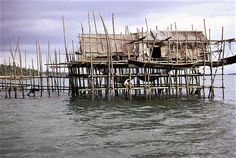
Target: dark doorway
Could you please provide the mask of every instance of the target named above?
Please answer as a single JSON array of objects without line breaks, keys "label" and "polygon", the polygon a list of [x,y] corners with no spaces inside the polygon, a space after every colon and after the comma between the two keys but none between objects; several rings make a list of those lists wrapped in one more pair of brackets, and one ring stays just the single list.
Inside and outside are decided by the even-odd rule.
[{"label": "dark doorway", "polygon": [[154,47],[153,49],[152,58],[161,58],[161,48],[159,47]]}]

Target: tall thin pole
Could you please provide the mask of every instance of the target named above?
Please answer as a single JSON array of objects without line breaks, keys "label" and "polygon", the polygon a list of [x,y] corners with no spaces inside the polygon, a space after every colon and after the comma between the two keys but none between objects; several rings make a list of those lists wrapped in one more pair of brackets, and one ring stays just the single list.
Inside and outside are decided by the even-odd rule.
[{"label": "tall thin pole", "polygon": [[[99,52],[98,43],[98,33],[97,28],[95,15],[93,10],[93,17],[94,25],[96,36],[96,42],[97,52]],[[102,40],[102,39],[101,38],[101,40]]]},{"label": "tall thin pole", "polygon": [[49,75],[49,63],[50,49],[50,41],[48,41],[48,50],[46,59],[47,67],[46,65],[47,71],[46,69],[47,73],[47,87],[48,95],[50,98],[50,88]]},{"label": "tall thin pole", "polygon": [[67,62],[69,62],[69,60],[67,48],[66,39],[66,34],[65,27],[64,16],[62,16],[63,29],[64,41],[65,50]]},{"label": "tall thin pole", "polygon": [[110,95],[110,89],[111,79],[110,81],[111,77],[111,56],[110,47],[108,33],[106,26],[102,17],[100,13],[100,16],[103,26],[106,37],[107,49],[108,58],[107,56],[108,64],[108,72],[107,87],[107,91],[106,93],[108,94],[106,94],[108,97],[109,102],[111,100]]},{"label": "tall thin pole", "polygon": [[176,61],[178,64],[178,44],[179,46],[178,42],[179,44],[178,39],[177,26],[176,22],[173,24],[175,24],[175,28],[176,36]]},{"label": "tall thin pole", "polygon": [[[222,51],[222,96],[224,99],[224,57],[225,45],[225,41],[221,46],[222,49],[219,51]],[[224,34],[224,27],[222,27],[222,32],[221,39],[223,42]]]},{"label": "tall thin pole", "polygon": [[112,12],[112,23],[113,31],[113,35],[115,47],[116,53],[117,51],[117,47],[116,41],[115,37],[116,39],[115,32],[115,23],[114,14]]},{"label": "tall thin pole", "polygon": [[40,95],[42,98],[43,84],[43,80],[42,76],[43,78],[42,73],[43,69],[42,64],[42,56],[40,43],[38,40],[38,47],[39,57],[40,71],[40,81],[41,91]]},{"label": "tall thin pole", "polygon": [[206,22],[205,19],[203,19],[204,27],[205,36],[207,37]]},{"label": "tall thin pole", "polygon": [[[212,99],[214,95],[213,82],[213,68],[212,57],[211,44],[210,46],[210,68],[211,82],[209,93],[208,98],[211,98]],[[211,39],[211,29],[209,29],[209,42]]]}]

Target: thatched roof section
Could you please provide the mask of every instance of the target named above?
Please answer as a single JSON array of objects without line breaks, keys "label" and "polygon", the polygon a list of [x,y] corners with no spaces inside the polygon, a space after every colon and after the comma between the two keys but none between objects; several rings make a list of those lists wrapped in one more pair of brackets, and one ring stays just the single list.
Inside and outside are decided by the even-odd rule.
[{"label": "thatched roof section", "polygon": [[149,43],[153,42],[156,35],[157,35],[157,37],[156,41],[163,41],[167,40],[172,41],[177,41],[177,38],[179,41],[196,42],[204,42],[204,44],[207,40],[206,36],[200,31],[151,31],[147,33],[149,34],[143,33],[143,36],[141,33],[123,34],[117,34],[114,36],[113,34],[109,34],[108,37],[108,42],[107,44],[107,39],[105,34],[84,34],[80,35],[79,39],[80,43],[80,48],[82,52],[88,54],[86,55],[93,54],[93,56],[107,56],[109,50],[110,51],[115,55],[117,54],[122,55],[126,55],[127,57],[128,51],[132,56],[135,52],[137,55],[138,51],[136,50],[138,46],[137,42],[139,41],[143,41],[144,43],[148,42]]},{"label": "thatched roof section", "polygon": [[[127,34],[129,35],[123,34],[117,34],[116,33],[115,38],[113,34],[109,34],[108,37],[108,45],[107,43],[107,40],[105,34],[82,34],[79,38],[81,51],[87,53],[97,53],[101,56],[106,56],[109,48],[110,51],[113,52],[117,52],[121,53],[124,52],[128,52],[128,50],[131,54],[133,49],[133,44],[129,44],[129,42],[134,40],[137,38],[136,35],[137,34]],[[107,45],[109,46],[108,47],[107,49]]]},{"label": "thatched roof section", "polygon": [[[168,40],[172,41],[176,41],[178,39],[180,41],[207,41],[207,39],[205,35],[204,35],[202,31],[171,31],[150,31],[144,40],[154,40],[155,36],[157,36],[157,41],[161,41],[166,39],[170,37],[172,37]],[[141,37],[141,34],[139,34],[139,37]]]}]

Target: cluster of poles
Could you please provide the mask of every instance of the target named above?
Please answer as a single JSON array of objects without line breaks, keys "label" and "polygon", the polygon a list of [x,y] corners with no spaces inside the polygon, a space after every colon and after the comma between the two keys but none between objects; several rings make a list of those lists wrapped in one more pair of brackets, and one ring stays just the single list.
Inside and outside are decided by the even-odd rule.
[{"label": "cluster of poles", "polygon": [[[214,53],[218,61],[224,58],[225,44],[227,41],[223,39],[223,34],[224,30],[222,26],[221,41],[211,41],[211,30],[207,33],[204,19],[204,25],[205,37],[208,34],[208,43],[206,49],[203,50],[204,53],[203,66],[193,66],[186,68],[173,68],[171,69],[151,67],[140,67],[127,62],[132,58],[128,51],[126,60],[114,60],[114,55],[111,48],[112,40],[117,50],[116,40],[116,36],[114,24],[114,15],[112,15],[112,24],[113,28],[112,39],[101,15],[100,15],[106,40],[107,56],[104,60],[95,60],[93,56],[87,54],[90,57],[89,60],[84,60],[87,52],[75,52],[74,48],[70,53],[67,48],[66,35],[64,17],[62,17],[65,52],[65,58],[61,58],[61,51],[54,51],[54,58],[50,52],[50,42],[48,42],[48,49],[46,54],[45,67],[43,63],[42,51],[40,41],[36,40],[36,51],[37,57],[36,61],[32,60],[27,62],[27,54],[25,53],[24,61],[25,65],[23,65],[22,55],[19,40],[18,39],[14,50],[10,41],[10,54],[9,63],[5,59],[4,68],[5,75],[0,76],[2,95],[6,98],[20,98],[33,97],[37,96],[41,97],[46,95],[50,97],[54,95],[59,95],[62,93],[67,93],[72,96],[88,97],[92,99],[105,97],[109,100],[114,99],[116,95],[128,98],[143,96],[148,99],[155,97],[163,97],[168,98],[181,96],[185,95],[187,97],[194,95],[213,98],[215,94],[214,88],[221,88],[223,97],[224,97],[224,62],[220,62],[217,66],[213,66]],[[214,86],[215,81],[217,76],[219,67],[221,68],[220,76],[222,81],[220,86]],[[88,16],[89,32],[91,36],[90,16]],[[95,32],[98,36],[96,25],[95,16],[94,17]],[[16,57],[19,57],[19,64],[16,64]],[[210,59],[204,59],[207,55]],[[84,34],[82,25],[82,36]],[[31,62],[31,66],[26,64]],[[10,70],[6,68],[8,64]],[[146,26],[148,31],[147,19]],[[205,69],[209,66],[209,70]]]}]

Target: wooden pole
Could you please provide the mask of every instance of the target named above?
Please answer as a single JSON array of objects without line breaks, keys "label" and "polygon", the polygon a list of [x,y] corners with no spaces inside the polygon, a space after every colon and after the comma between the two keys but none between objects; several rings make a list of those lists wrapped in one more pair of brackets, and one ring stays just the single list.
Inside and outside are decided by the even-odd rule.
[{"label": "wooden pole", "polygon": [[64,20],[64,16],[62,16],[63,32],[64,38],[64,45],[65,49],[66,57],[67,62],[69,62],[68,51],[67,50],[66,37],[65,24]]},{"label": "wooden pole", "polygon": [[[213,66],[212,59],[212,55],[211,44],[210,46],[210,53],[209,51],[210,55],[210,68],[211,82],[209,93],[208,98],[209,98],[213,99],[214,95],[213,80]],[[209,29],[209,42],[211,39],[211,29]]]},{"label": "wooden pole", "polygon": [[114,14],[112,12],[112,23],[113,31],[113,35],[115,47],[116,53],[118,51],[117,48],[116,40],[115,31],[115,25]]},{"label": "wooden pole", "polygon": [[[72,60],[75,61],[75,51],[74,44],[74,40],[72,40]],[[60,51],[59,49],[59,53],[60,55]],[[60,63],[60,62],[59,61],[59,63]]]},{"label": "wooden pole", "polygon": [[42,79],[43,75],[42,77],[43,70],[42,63],[42,55],[41,50],[40,41],[38,41],[38,47],[39,57],[40,71],[40,82],[41,90],[40,97],[42,97],[43,85],[43,77]]},{"label": "wooden pole", "polygon": [[109,42],[107,29],[103,19],[101,15],[100,13],[100,16],[103,26],[106,37],[107,49],[108,58],[107,56],[108,64],[108,68],[107,83],[107,91],[106,96],[107,96],[109,101],[111,100],[110,95],[110,91],[111,79],[110,81],[111,77],[111,53],[109,47],[110,47]]},{"label": "wooden pole", "polygon": [[[95,15],[93,10],[93,18],[95,31],[96,35],[96,39],[98,39],[98,33],[97,28]],[[96,41],[97,52],[99,52],[98,41]],[[102,40],[101,38],[100,40]]]},{"label": "wooden pole", "polygon": [[92,56],[91,43],[91,30],[90,19],[90,15],[88,11],[88,20],[89,34],[89,43],[90,57],[91,61],[92,60]]},{"label": "wooden pole", "polygon": [[23,78],[23,73],[22,62],[22,58],[20,49],[20,45],[18,41],[18,50],[19,54],[20,66],[20,77],[19,82],[21,85],[22,93],[22,97],[25,98],[24,89],[24,82],[22,76]]},{"label": "wooden pole", "polygon": [[178,42],[179,44],[178,39],[177,26],[176,22],[175,21],[175,25],[176,39],[176,61],[178,64],[178,44],[179,46]]},{"label": "wooden pole", "polygon": [[146,35],[149,31],[148,24],[147,19],[148,18],[145,18],[146,28]]},{"label": "wooden pole", "polygon": [[[33,88],[35,88],[35,77],[34,70],[35,72],[34,67],[34,62],[32,57],[32,76],[33,84]],[[35,98],[35,94],[34,92],[34,96]]]},{"label": "wooden pole", "polygon": [[[206,96],[205,91],[205,82],[206,78],[205,77],[206,73],[205,68],[206,70],[206,57],[207,45],[209,44],[203,44],[203,42],[200,43],[202,43],[203,51],[203,56],[204,54],[203,59],[203,94],[204,100]],[[206,45],[206,50],[205,48]]]},{"label": "wooden pole", "polygon": [[50,88],[49,75],[49,64],[48,66],[49,62],[50,50],[50,41],[48,41],[48,50],[46,59],[46,63],[47,63],[46,67],[47,71],[46,69],[47,75],[47,89],[48,95],[50,98]]},{"label": "wooden pole", "polygon": [[81,37],[82,43],[82,47],[83,51],[81,52],[83,56],[87,57],[86,56],[85,47],[85,40],[83,39],[84,37],[84,30],[82,22],[81,25],[81,29],[82,33]]},{"label": "wooden pole", "polygon": [[178,96],[178,70],[175,70],[175,75],[176,89],[176,99]]},{"label": "wooden pole", "polygon": [[[221,45],[222,47],[220,48],[223,48],[219,51],[222,51],[222,58],[221,56],[222,62],[222,73],[221,71],[222,75],[221,78],[222,76],[222,95],[223,99],[225,95],[224,94],[224,60],[223,62],[224,56],[225,46],[225,42]],[[224,34],[224,27],[222,27],[221,41],[222,40],[223,42]]]},{"label": "wooden pole", "polygon": [[204,18],[203,20],[204,28],[205,36],[207,37],[206,22]]},{"label": "wooden pole", "polygon": [[55,49],[55,59],[56,73],[56,81],[57,91],[58,97],[60,95],[59,90],[59,79],[58,66],[59,66],[58,63],[57,52]]},{"label": "wooden pole", "polygon": [[186,86],[185,84],[186,90],[187,99],[189,96],[189,87],[188,74],[188,70],[184,70],[185,74],[185,82]]},{"label": "wooden pole", "polygon": [[[142,43],[142,51],[143,61],[145,61],[145,55],[144,48],[144,44],[143,39],[141,45]],[[144,35],[143,26],[142,29],[142,38]]]},{"label": "wooden pole", "polygon": [[[26,51],[25,52],[25,70],[27,70],[27,64]],[[26,89],[27,91],[28,82],[27,78],[25,82],[26,84]],[[27,73],[24,74],[27,75]]]}]

